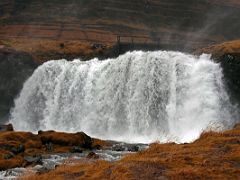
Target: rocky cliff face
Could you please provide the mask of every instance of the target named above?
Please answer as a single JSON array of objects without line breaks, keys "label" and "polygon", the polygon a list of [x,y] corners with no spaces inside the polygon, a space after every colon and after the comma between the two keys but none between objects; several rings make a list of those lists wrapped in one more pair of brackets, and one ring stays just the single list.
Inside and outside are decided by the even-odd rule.
[{"label": "rocky cliff face", "polygon": [[10,111],[10,109],[13,105],[13,100],[21,90],[24,82],[33,72],[34,70],[37,66],[38,65],[34,63],[33,59],[29,54],[12,50],[13,49],[0,48],[0,95],[1,93],[0,100],[0,122],[3,122],[8,120],[8,116]]}]

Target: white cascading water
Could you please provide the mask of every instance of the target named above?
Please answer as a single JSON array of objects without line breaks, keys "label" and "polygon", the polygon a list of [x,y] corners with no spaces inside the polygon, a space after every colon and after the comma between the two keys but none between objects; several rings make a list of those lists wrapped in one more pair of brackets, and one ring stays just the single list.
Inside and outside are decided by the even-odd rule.
[{"label": "white cascading water", "polygon": [[32,131],[53,129],[54,130],[72,132],[83,131],[92,136],[104,139],[120,140],[127,142],[143,142],[162,141],[189,142],[197,138],[203,130],[210,128],[217,130],[224,128],[231,124],[230,101],[222,82],[222,71],[219,65],[210,60],[210,56],[204,55],[199,57],[178,52],[157,51],[151,52],[134,51],[122,55],[115,59],[109,59],[102,61],[95,59],[85,62],[78,60],[71,62],[64,60],[50,61],[40,66],[26,82],[19,96],[15,101],[15,106],[12,111],[11,120],[17,130]]}]

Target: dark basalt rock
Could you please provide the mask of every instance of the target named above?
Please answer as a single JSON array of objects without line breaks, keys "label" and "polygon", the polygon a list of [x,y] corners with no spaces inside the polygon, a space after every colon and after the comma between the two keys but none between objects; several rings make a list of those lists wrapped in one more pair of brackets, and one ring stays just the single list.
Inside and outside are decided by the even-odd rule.
[{"label": "dark basalt rock", "polygon": [[139,147],[136,145],[131,145],[133,146],[128,146],[128,151],[133,152],[138,152],[139,151]]},{"label": "dark basalt rock", "polygon": [[116,144],[112,146],[111,150],[114,151],[125,151],[134,152],[138,152],[139,150],[139,146],[134,144],[130,144],[120,143],[121,144]]},{"label": "dark basalt rock", "polygon": [[49,168],[44,166],[38,166],[40,165],[36,166],[35,166],[34,170],[38,171],[36,173],[36,174],[40,174],[38,175],[49,172],[51,170],[53,170]]},{"label": "dark basalt rock", "polygon": [[231,99],[233,103],[235,103],[240,104],[240,54],[238,53],[227,53],[229,54],[225,54],[218,58],[219,63],[220,62],[223,69],[224,79],[228,89],[231,95]]},{"label": "dark basalt rock", "polygon": [[10,109],[13,105],[14,99],[20,92],[26,79],[31,76],[34,70],[37,66],[38,65],[34,63],[32,56],[26,53],[22,52],[18,52],[14,50],[6,48],[0,48],[0,95],[1,93],[0,100],[0,122],[2,121],[6,121],[8,118],[8,116]]},{"label": "dark basalt rock", "polygon": [[25,162],[25,166],[32,165],[34,165],[41,164],[39,165],[43,164],[42,160],[42,156],[41,155],[37,155],[35,156],[25,156],[24,158]]}]

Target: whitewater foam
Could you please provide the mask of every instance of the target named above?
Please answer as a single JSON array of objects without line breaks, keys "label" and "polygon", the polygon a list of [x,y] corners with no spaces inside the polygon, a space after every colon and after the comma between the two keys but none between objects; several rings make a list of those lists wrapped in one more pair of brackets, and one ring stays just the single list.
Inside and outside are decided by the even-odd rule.
[{"label": "whitewater foam", "polygon": [[232,119],[230,111],[231,107],[228,95],[225,90],[222,80],[222,70],[219,64],[213,62],[208,55],[203,55],[199,57],[178,52],[157,51],[151,52],[134,51],[122,55],[115,59],[109,59],[102,61],[95,59],[85,62],[79,60],[75,60],[71,62],[64,60],[50,61],[40,66],[26,82],[19,96],[15,101],[15,106],[12,111],[11,116],[11,121],[17,130],[33,131],[50,129],[70,132],[83,131],[92,136],[104,139],[120,140],[127,142],[150,142],[158,140],[162,142],[168,141],[183,142],[188,142],[197,138],[202,131],[210,127],[215,130],[223,129],[232,124]]}]

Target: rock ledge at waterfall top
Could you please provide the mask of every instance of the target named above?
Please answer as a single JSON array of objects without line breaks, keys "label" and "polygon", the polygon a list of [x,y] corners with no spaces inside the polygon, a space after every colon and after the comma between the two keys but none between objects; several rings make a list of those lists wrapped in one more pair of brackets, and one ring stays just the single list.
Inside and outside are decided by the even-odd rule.
[{"label": "rock ledge at waterfall top", "polygon": [[52,171],[38,175],[32,175],[24,177],[23,179],[36,179],[46,180],[56,178],[62,179],[63,178],[70,177],[76,179],[154,179],[240,179],[240,171],[239,167],[240,163],[240,125],[238,124],[231,130],[219,133],[213,132],[204,132],[199,139],[192,143],[188,144],[177,144],[173,143],[161,144],[155,143],[151,144],[149,149],[135,154],[131,154],[118,161],[112,163],[100,160],[88,162],[81,161],[74,165],[63,165]]},{"label": "rock ledge at waterfall top", "polygon": [[235,41],[230,41],[219,44],[217,44],[200,49],[198,49],[195,53],[199,54],[203,53],[212,54],[213,58],[217,59],[224,55],[228,55],[227,54],[231,55],[231,54],[240,56],[240,40],[233,40]]}]

